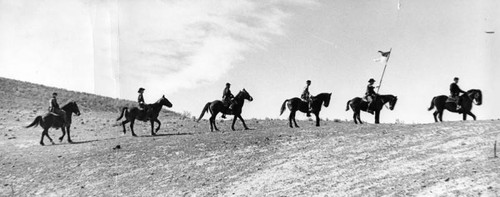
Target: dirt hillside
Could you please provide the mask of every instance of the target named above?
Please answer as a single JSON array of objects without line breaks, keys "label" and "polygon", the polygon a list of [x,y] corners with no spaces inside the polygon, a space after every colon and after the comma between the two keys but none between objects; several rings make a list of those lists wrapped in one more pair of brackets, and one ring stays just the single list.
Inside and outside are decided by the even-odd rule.
[{"label": "dirt hillside", "polygon": [[[285,120],[246,120],[251,130],[243,131],[240,121],[236,124],[237,131],[230,131],[230,121],[217,121],[221,132],[210,132],[207,121],[195,122],[191,119],[166,111],[161,114],[162,129],[156,137],[149,136],[149,123],[137,123],[136,132],[140,137],[131,137],[129,130],[125,135],[115,121],[119,114],[117,109],[124,105],[134,105],[130,102],[74,92],[64,92],[80,105],[82,115],[74,118],[72,128],[73,144],[56,140],[56,145],[39,146],[41,128],[29,129],[22,128],[46,111],[46,99],[54,89],[38,85],[0,78],[0,178],[0,196],[328,196],[500,196],[500,158],[493,158],[493,146],[496,139],[500,145],[500,120],[493,120],[407,125],[400,124],[358,125],[348,122],[321,122],[321,127],[314,127],[313,122],[299,121],[300,129],[289,129]],[[55,140],[61,135],[61,131],[52,129],[48,132]],[[100,102],[105,107],[93,108],[95,104]]]}]

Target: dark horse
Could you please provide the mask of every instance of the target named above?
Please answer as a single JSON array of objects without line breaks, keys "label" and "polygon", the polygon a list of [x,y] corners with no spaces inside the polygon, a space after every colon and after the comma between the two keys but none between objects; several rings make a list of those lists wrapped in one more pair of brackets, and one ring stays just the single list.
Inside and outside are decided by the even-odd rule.
[{"label": "dark horse", "polygon": [[[375,124],[379,124],[380,122],[380,112],[385,104],[389,102],[389,109],[392,110],[394,109],[397,101],[397,96],[391,95],[378,95],[373,102],[372,106],[375,114]],[[360,118],[360,111],[366,111],[368,106],[368,102],[359,97],[355,97],[347,102],[346,111],[348,111],[350,106],[354,112],[353,117],[355,124],[359,124],[357,123],[363,124],[363,123]]]},{"label": "dark horse", "polygon": [[437,96],[432,99],[431,104],[428,110],[432,110],[435,105],[436,110],[433,114],[435,122],[438,122],[438,117],[442,123],[442,119],[444,108],[451,112],[458,113],[463,113],[463,120],[466,120],[467,115],[471,115],[475,121],[476,117],[471,111],[474,101],[476,105],[482,105],[482,94],[481,90],[477,89],[472,89],[461,95],[461,110],[457,111],[456,108],[457,108],[456,103],[452,102],[447,102],[448,96],[444,95]]},{"label": "dark horse", "polygon": [[[125,124],[130,122],[130,128],[133,136],[137,137],[137,136],[134,131],[133,127],[136,119],[145,122],[150,121],[151,125],[151,135],[155,136],[159,129],[160,129],[161,123],[158,119],[159,114],[162,108],[162,106],[171,107],[172,107],[172,105],[168,99],[166,99],[164,95],[158,100],[158,101],[152,104],[148,104],[147,107],[150,109],[148,114],[146,114],[143,118],[139,117],[140,113],[140,109],[136,107],[132,107],[129,111],[127,107],[122,108],[121,113],[121,114],[117,119],[118,122],[123,116],[125,116],[125,120],[121,123],[123,127],[123,133],[127,133],[126,132]],[[158,122],[158,128],[157,126],[155,133],[154,130],[154,122]]]},{"label": "dark horse", "polygon": [[253,99],[248,92],[244,89],[243,89],[234,97],[232,110],[230,110],[226,107],[222,101],[218,100],[216,100],[212,102],[208,102],[204,107],[197,121],[198,122],[200,121],[203,116],[204,116],[205,112],[210,111],[211,115],[209,119],[210,123],[210,128],[213,133],[214,128],[217,132],[218,130],[217,126],[216,128],[215,119],[216,117],[219,112],[222,112],[229,115],[234,115],[234,116],[231,128],[234,132],[235,129],[234,126],[237,119],[238,117],[242,122],[245,129],[246,130],[250,129],[246,126],[246,125],[244,120],[241,115],[244,102],[245,99],[251,101],[253,101]]},{"label": "dark horse", "polygon": [[[292,119],[294,124],[297,128],[299,127],[296,122],[295,115],[296,117],[296,112],[299,111],[305,113],[309,110],[308,103],[299,98],[295,97],[294,98],[288,99],[284,101],[281,107],[280,114],[281,116],[285,110],[285,106],[288,102],[288,109],[290,110],[289,121],[289,125],[292,129],[293,128],[292,123]],[[312,101],[311,105],[312,111],[311,111],[316,117],[316,126],[320,126],[320,121],[319,114],[321,110],[321,106],[323,105],[328,108],[330,102],[331,96],[332,93],[321,93],[316,96],[312,97]]]},{"label": "dark horse", "polygon": [[63,125],[63,117],[60,116],[54,113],[48,113],[43,116],[37,116],[33,122],[25,128],[35,127],[39,125],[43,128],[43,130],[40,142],[41,145],[44,145],[43,140],[45,135],[49,139],[52,144],[54,144],[53,140],[52,140],[48,134],[48,129],[51,128],[57,128],[55,129],[61,128],[63,135],[58,140],[62,141],[67,132],[67,139],[69,143],[73,143],[70,136],[70,129],[73,112],[78,116],[80,115],[80,111],[76,102],[69,102],[60,109],[65,110],[66,114],[67,124]]}]

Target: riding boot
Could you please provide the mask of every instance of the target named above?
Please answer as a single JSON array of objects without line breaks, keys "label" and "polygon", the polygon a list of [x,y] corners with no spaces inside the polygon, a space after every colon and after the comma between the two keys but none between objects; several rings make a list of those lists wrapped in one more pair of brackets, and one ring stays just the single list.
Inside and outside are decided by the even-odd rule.
[{"label": "riding boot", "polygon": [[373,116],[374,112],[372,109],[372,105],[371,101],[368,105],[367,110],[366,111],[371,114],[372,114]]},{"label": "riding boot", "polygon": [[306,117],[311,117],[310,113],[312,112],[311,102],[308,102],[308,111],[306,113]]}]

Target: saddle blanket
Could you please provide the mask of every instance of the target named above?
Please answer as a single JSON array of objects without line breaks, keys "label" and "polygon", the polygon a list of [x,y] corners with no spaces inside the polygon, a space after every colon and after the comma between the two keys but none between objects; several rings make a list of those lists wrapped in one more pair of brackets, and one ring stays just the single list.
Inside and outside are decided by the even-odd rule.
[{"label": "saddle blanket", "polygon": [[447,97],[449,98],[446,100],[446,103],[456,103],[458,100],[458,98],[451,97]]}]

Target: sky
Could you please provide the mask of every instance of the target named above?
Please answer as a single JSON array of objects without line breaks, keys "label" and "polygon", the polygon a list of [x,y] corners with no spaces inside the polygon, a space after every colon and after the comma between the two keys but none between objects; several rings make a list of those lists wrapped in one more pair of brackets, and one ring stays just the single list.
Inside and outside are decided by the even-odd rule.
[{"label": "sky", "polygon": [[[495,79],[500,73],[500,49],[499,32],[488,35],[487,31],[500,31],[499,2],[494,0],[467,1],[463,0],[422,1],[396,0],[269,0],[265,1],[247,0],[158,0],[154,1],[110,0],[0,0],[0,76],[52,86],[118,98],[136,100],[138,87],[145,88],[145,101],[153,103],[164,94],[173,104],[173,111],[198,116],[206,103],[220,98],[226,82],[231,82],[234,95],[244,87],[255,100],[244,105],[243,118],[288,118],[288,110],[280,117],[279,109],[284,100],[300,96],[307,80],[313,81],[310,90],[313,95],[325,92],[332,93],[331,105],[321,111],[321,118],[351,120],[352,111],[345,112],[347,100],[364,95],[368,79],[374,78],[379,86],[384,64],[372,60],[381,57],[377,51],[392,51],[379,93],[398,95],[398,102],[394,111],[383,109],[380,122],[428,123],[433,121],[432,112],[427,111],[433,96],[449,94],[449,85],[454,77],[460,77],[460,87],[465,90],[482,89],[484,98],[483,106],[474,106],[473,111],[480,119],[500,119],[500,88]],[[461,120],[461,115],[445,112],[444,120]],[[363,112],[362,119],[373,123],[373,116]],[[298,118],[305,119],[305,114],[299,114]]]}]

